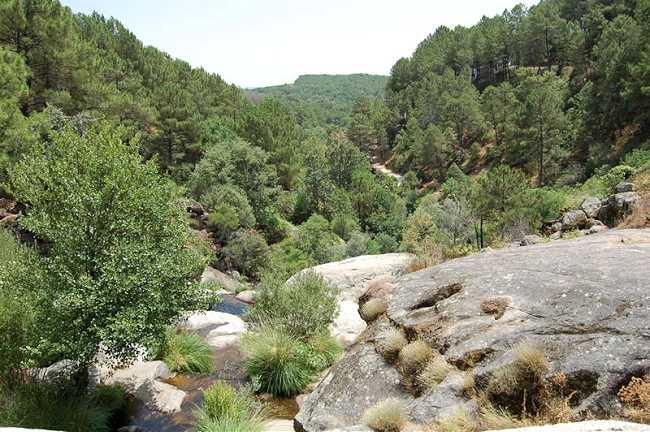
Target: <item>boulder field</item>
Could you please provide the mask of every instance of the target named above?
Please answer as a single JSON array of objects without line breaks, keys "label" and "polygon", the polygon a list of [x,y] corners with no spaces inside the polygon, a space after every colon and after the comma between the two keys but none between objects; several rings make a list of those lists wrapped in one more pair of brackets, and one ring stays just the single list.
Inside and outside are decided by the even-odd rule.
[{"label": "boulder field", "polygon": [[[650,230],[611,230],[591,236],[482,253],[451,261],[394,279],[393,289],[383,293],[388,311],[369,325],[337,364],[333,366],[303,403],[295,421],[296,431],[313,432],[332,430],[366,430],[361,424],[365,410],[388,397],[398,398],[404,403],[410,423],[424,425],[457,413],[459,408],[476,413],[476,403],[464,390],[466,376],[471,375],[478,386],[486,382],[495,371],[513,362],[513,348],[524,342],[542,349],[549,364],[548,375],[562,373],[573,396],[571,402],[575,411],[598,417],[617,417],[623,409],[616,393],[634,376],[641,376],[650,370]],[[454,369],[440,384],[419,394],[407,391],[400,371],[375,351],[384,329],[392,326],[401,329],[409,340],[422,340],[439,352]],[[575,431],[644,430],[648,429],[601,429],[584,427]],[[344,270],[332,270],[332,274],[346,275]]]}]

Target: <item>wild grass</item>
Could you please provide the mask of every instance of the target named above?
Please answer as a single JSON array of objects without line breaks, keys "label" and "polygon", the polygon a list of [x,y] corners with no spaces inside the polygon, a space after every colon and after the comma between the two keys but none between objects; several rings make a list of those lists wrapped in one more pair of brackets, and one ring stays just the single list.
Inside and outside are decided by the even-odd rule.
[{"label": "wild grass", "polygon": [[244,365],[250,377],[258,383],[260,391],[270,393],[277,396],[293,396],[303,391],[313,378],[315,371],[309,360],[309,348],[298,339],[277,329],[269,327],[261,327],[257,332],[244,335],[242,339],[242,347],[245,358]]},{"label": "wild grass", "polygon": [[125,394],[123,390],[114,388],[100,387],[95,395],[91,395],[71,384],[59,383],[55,385],[40,383],[25,383],[11,390],[5,389],[0,390],[0,425],[9,425],[18,427],[57,430],[63,430],[73,432],[109,432],[113,426],[113,419],[123,411],[125,406]]},{"label": "wild grass", "polygon": [[162,350],[162,359],[172,371],[182,372],[207,373],[211,372],[213,368],[212,350],[205,340],[201,336],[183,331],[177,331],[171,328],[166,334],[165,341]]},{"label": "wild grass", "polygon": [[378,432],[399,432],[406,425],[407,419],[403,402],[395,398],[390,398],[380,402],[366,411],[363,416],[363,423]]},{"label": "wild grass", "polygon": [[435,388],[439,384],[454,370],[454,367],[447,362],[443,356],[439,355],[433,357],[419,374],[417,378],[418,383],[421,389],[428,390]]},{"label": "wild grass", "polygon": [[423,341],[417,340],[404,346],[400,351],[398,357],[398,362],[401,370],[404,375],[414,376],[420,373],[430,359],[433,357],[434,353],[431,347]]},{"label": "wild grass", "polygon": [[436,423],[436,432],[470,432],[478,430],[478,425],[476,421],[465,408],[460,408],[452,415],[444,418]]},{"label": "wild grass", "polygon": [[373,321],[381,315],[387,311],[387,305],[385,300],[377,298],[374,298],[369,300],[363,304],[360,310],[361,317],[367,322]]},{"label": "wild grass", "polygon": [[390,362],[394,362],[397,358],[400,351],[407,345],[408,341],[402,331],[396,328],[392,328],[381,333],[376,340],[375,344],[377,352]]},{"label": "wild grass", "polygon": [[197,430],[205,432],[261,432],[265,415],[264,407],[255,400],[251,392],[246,389],[237,391],[235,388],[224,382],[218,381],[204,392],[204,398],[203,407],[195,412],[197,420]]}]

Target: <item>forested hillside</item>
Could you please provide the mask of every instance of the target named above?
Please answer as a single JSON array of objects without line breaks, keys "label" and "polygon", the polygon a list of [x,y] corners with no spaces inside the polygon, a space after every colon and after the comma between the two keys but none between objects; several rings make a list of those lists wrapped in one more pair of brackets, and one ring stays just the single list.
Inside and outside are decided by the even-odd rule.
[{"label": "forested hillside", "polygon": [[348,125],[354,102],[360,98],[382,98],[388,77],[376,75],[360,74],[353,74],[349,75],[302,75],[292,84],[259,88],[250,90],[251,97],[255,99],[270,96],[277,97],[289,105],[298,117],[301,124],[309,124],[339,126],[344,126]]},{"label": "forested hillside", "polygon": [[[647,1],[597,1],[545,0],[529,9],[519,5],[495,17],[485,17],[473,27],[438,28],[419,45],[411,57],[400,59],[393,67],[386,92],[386,104],[389,114],[381,125],[370,121],[353,124],[353,139],[360,144],[379,143],[386,158],[390,158],[391,166],[402,172],[414,171],[422,181],[445,181],[449,167],[456,164],[468,173],[499,163],[522,169],[540,185],[567,184],[583,181],[603,165],[616,163],[629,151],[641,145],[650,133],[648,119],[650,64],[650,7]],[[363,127],[369,135],[354,136]]]}]

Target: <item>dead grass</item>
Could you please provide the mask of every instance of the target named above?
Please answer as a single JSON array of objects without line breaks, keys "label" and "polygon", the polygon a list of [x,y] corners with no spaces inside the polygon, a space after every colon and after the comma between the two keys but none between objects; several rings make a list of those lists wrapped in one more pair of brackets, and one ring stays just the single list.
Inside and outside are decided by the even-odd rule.
[{"label": "dead grass", "polygon": [[375,320],[387,310],[387,305],[384,299],[374,298],[369,300],[363,304],[360,310],[361,317],[367,322],[370,322]]},{"label": "dead grass", "polygon": [[511,299],[507,297],[494,297],[487,299],[483,300],[480,305],[481,311],[486,314],[494,315],[496,320],[500,319],[504,314],[507,308],[511,303]]},{"label": "dead grass", "polygon": [[443,356],[439,355],[434,357],[431,359],[417,377],[419,386],[424,390],[429,390],[434,388],[444,380],[455,368],[447,362]]},{"label": "dead grass", "polygon": [[429,360],[433,357],[434,353],[431,347],[426,343],[417,339],[403,347],[399,353],[398,360],[400,368],[403,374],[407,376],[416,376],[423,370]]},{"label": "dead grass", "polygon": [[380,334],[376,340],[375,344],[377,352],[384,357],[387,361],[392,362],[396,361],[400,351],[409,343],[402,331],[396,328],[392,328]]},{"label": "dead grass", "polygon": [[641,378],[637,377],[632,377],[627,385],[620,389],[618,396],[625,408],[624,413],[625,417],[637,422],[644,423],[650,423],[650,373]]},{"label": "dead grass", "polygon": [[456,413],[437,422],[435,426],[435,431],[440,432],[471,432],[479,430],[479,424],[466,409],[460,408]]},{"label": "dead grass", "polygon": [[363,416],[363,423],[378,432],[400,432],[407,422],[404,403],[401,400],[394,398],[389,398],[368,409]]}]

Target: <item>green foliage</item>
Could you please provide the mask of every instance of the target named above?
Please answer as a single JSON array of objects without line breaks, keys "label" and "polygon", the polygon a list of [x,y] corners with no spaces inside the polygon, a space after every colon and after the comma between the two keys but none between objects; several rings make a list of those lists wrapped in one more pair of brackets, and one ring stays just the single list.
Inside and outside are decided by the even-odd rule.
[{"label": "green foliage", "polygon": [[327,283],[322,276],[312,271],[305,271],[297,275],[285,284],[283,275],[277,275],[271,274],[264,278],[257,291],[256,302],[249,313],[252,320],[262,324],[267,323],[301,340],[306,340],[312,337],[326,332],[328,326],[332,321],[338,305],[337,298],[338,290]]},{"label": "green foliage", "polygon": [[198,308],[209,301],[196,285],[187,282],[205,266],[204,257],[192,245],[188,235],[184,209],[180,205],[173,185],[159,176],[153,163],[143,163],[135,147],[124,144],[114,132],[107,128],[90,129],[83,136],[67,126],[52,135],[52,141],[46,145],[37,145],[10,172],[9,190],[21,201],[28,204],[28,212],[20,221],[21,225],[50,244],[49,254],[39,263],[45,271],[42,287],[36,291],[42,344],[39,349],[86,362],[92,359],[101,343],[115,360],[130,360],[133,356],[135,343],[153,347],[164,330],[182,311]]},{"label": "green foliage", "polygon": [[264,418],[264,409],[247,389],[236,390],[230,385],[222,381],[219,381],[204,391],[203,407],[196,412],[197,422],[197,430],[205,432],[261,432]]},{"label": "green foliage", "polygon": [[32,290],[40,285],[43,276],[38,266],[37,256],[25,247],[18,245],[12,234],[0,228],[0,385],[11,385],[16,378],[15,371],[22,367],[28,366],[31,359],[26,349],[36,338],[35,326],[36,322],[36,300]]},{"label": "green foliage", "polygon": [[110,432],[114,418],[124,414],[126,402],[126,395],[123,389],[112,387],[99,387],[96,394],[91,395],[68,384],[62,383],[53,384],[35,383],[26,383],[9,390],[4,388],[0,390],[0,424],[17,427],[60,430],[75,432]]},{"label": "green foliage", "polygon": [[261,271],[267,264],[269,257],[269,249],[265,239],[261,234],[254,230],[239,230],[233,234],[231,239],[226,246],[222,249],[221,254],[228,264],[244,274],[258,277]]},{"label": "green foliage", "polygon": [[635,169],[644,169],[650,167],[650,149],[635,149],[624,157],[623,162],[626,165],[631,167]]},{"label": "green foliage", "polygon": [[302,123],[321,125],[327,125],[346,126],[355,101],[361,97],[381,97],[387,80],[385,76],[361,74],[352,74],[350,75],[302,75],[292,84],[254,89],[250,92],[254,98],[271,96],[284,100],[292,106],[298,118],[302,119]]},{"label": "green foliage", "polygon": [[244,364],[247,371],[260,391],[270,393],[277,396],[293,396],[302,392],[312,380],[315,372],[309,362],[309,356],[306,352],[305,345],[296,338],[285,333],[273,325],[260,329],[257,333],[243,335],[242,348],[245,354],[245,360]]},{"label": "green foliage", "polygon": [[210,373],[213,369],[212,349],[200,335],[169,329],[165,334],[165,340],[161,352],[161,357],[167,365],[171,371],[181,372]]},{"label": "green foliage", "polygon": [[334,364],[339,356],[343,352],[343,348],[336,339],[327,332],[313,336],[307,341],[306,350],[307,360],[309,364],[315,371],[319,372],[326,369]]}]

